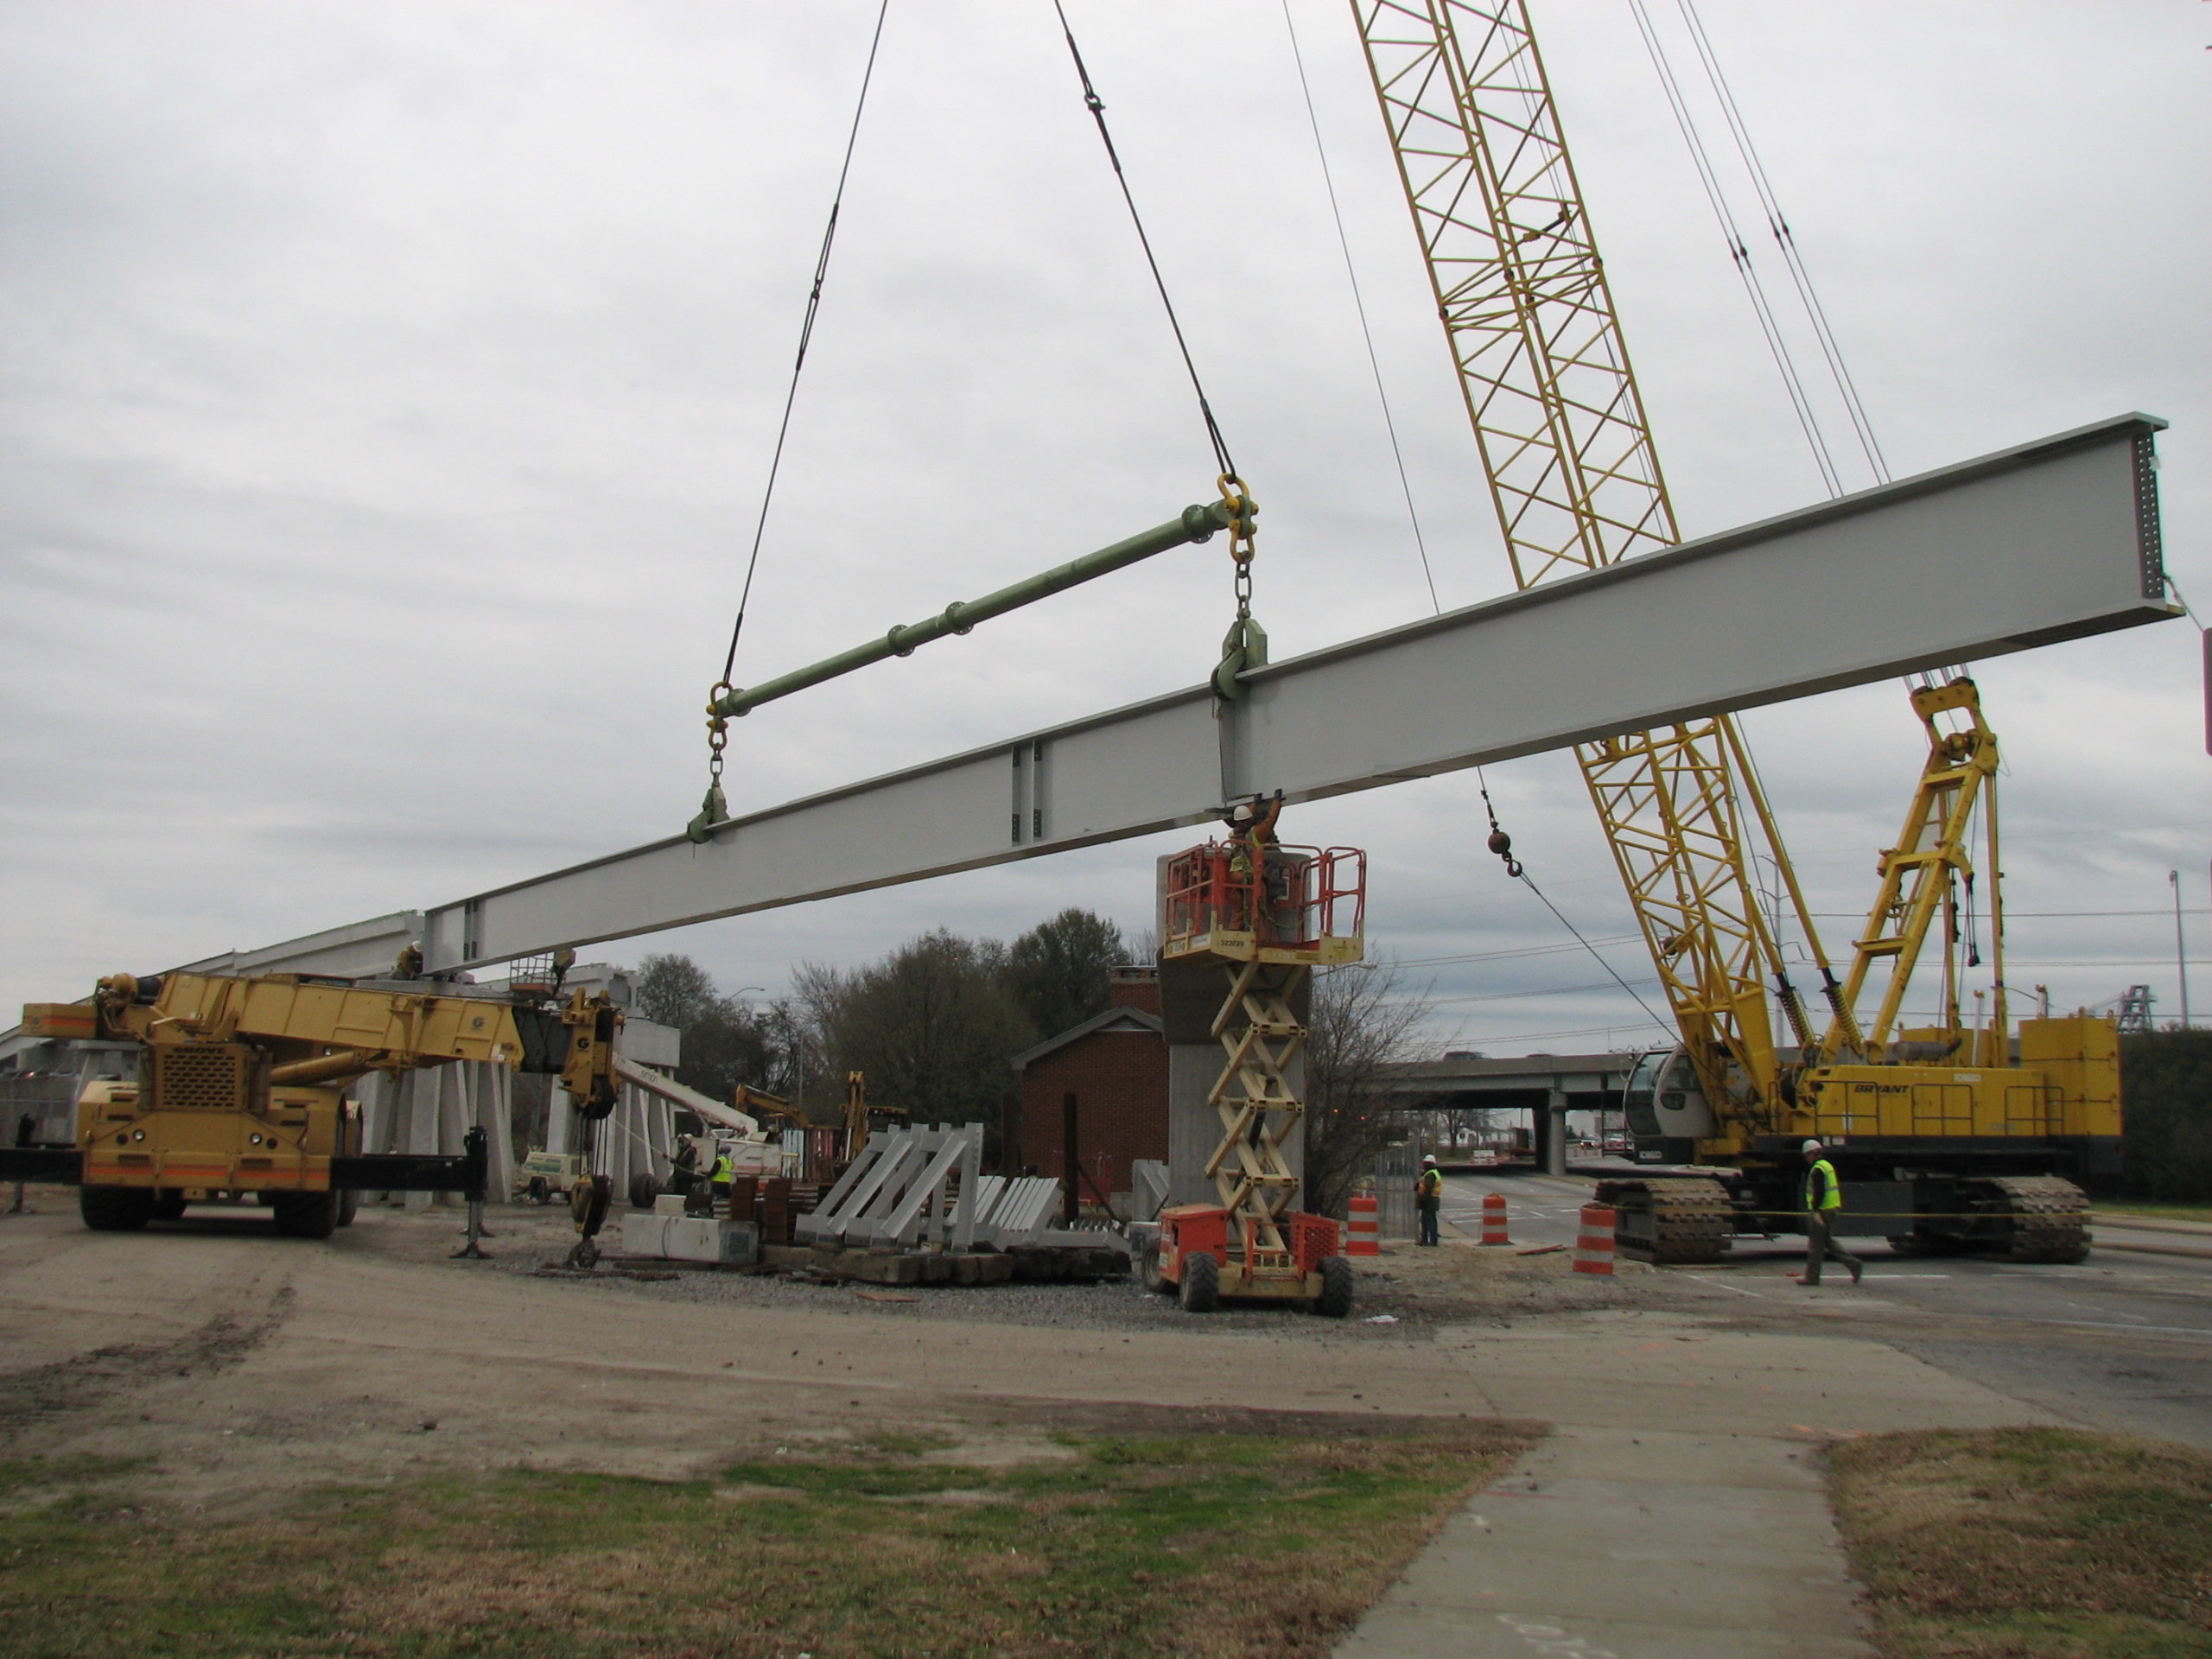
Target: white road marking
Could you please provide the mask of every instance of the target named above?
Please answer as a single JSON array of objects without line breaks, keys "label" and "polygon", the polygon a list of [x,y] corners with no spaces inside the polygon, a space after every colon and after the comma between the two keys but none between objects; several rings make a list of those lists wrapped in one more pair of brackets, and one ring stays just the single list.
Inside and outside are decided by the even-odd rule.
[{"label": "white road marking", "polygon": [[1762,1294],[1706,1275],[1686,1274],[1682,1276],[1757,1299],[1765,1300]]}]

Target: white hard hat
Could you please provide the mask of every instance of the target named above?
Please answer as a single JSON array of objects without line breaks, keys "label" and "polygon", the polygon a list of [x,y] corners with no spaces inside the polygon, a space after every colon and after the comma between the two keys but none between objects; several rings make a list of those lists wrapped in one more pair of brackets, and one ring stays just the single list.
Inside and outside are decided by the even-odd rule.
[{"label": "white hard hat", "polygon": [[1424,1154],[1422,1163],[1428,1165],[1434,1165],[1437,1161],[1433,1154]]},{"label": "white hard hat", "polygon": [[1817,1153],[1822,1150],[1822,1143],[1816,1139],[1808,1139],[1802,1145],[1800,1153],[1809,1154]]}]

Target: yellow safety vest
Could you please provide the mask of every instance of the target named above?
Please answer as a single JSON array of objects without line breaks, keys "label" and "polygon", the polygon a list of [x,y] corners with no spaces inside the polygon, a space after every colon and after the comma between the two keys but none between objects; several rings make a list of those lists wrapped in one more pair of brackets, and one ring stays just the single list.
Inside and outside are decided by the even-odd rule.
[{"label": "yellow safety vest", "polygon": [[[1808,1167],[1804,1189],[1805,1207],[1808,1210],[1833,1211],[1840,1209],[1841,1204],[1839,1182],[1833,1166],[1824,1159],[1820,1159]],[[1815,1179],[1816,1175],[1824,1178],[1825,1184],[1816,1204],[1815,1194]]]},{"label": "yellow safety vest", "polygon": [[726,1184],[731,1180],[733,1173],[731,1160],[726,1154],[718,1157],[710,1176],[710,1182],[717,1184]]},{"label": "yellow safety vest", "polygon": [[1440,1196],[1442,1177],[1440,1171],[1431,1166],[1423,1172],[1417,1183],[1416,1191],[1418,1196],[1430,1198]]}]

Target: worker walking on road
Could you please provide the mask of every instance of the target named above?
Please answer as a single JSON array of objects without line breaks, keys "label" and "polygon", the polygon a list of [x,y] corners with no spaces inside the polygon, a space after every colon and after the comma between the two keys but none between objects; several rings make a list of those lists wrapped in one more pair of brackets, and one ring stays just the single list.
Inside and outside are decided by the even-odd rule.
[{"label": "worker walking on road", "polygon": [[1824,1260],[1847,1266],[1854,1286],[1860,1281],[1864,1263],[1834,1243],[1830,1233],[1834,1217],[1841,1207],[1840,1184],[1833,1166],[1825,1159],[1821,1144],[1816,1140],[1806,1140],[1801,1149],[1808,1166],[1804,1190],[1807,1243],[1804,1270],[1800,1281],[1809,1287],[1819,1285]]},{"label": "worker walking on road", "polygon": [[1415,1203],[1419,1229],[1417,1243],[1421,1245],[1436,1245],[1440,1243],[1440,1225],[1442,1178],[1433,1155],[1424,1155],[1422,1170],[1415,1183]]}]

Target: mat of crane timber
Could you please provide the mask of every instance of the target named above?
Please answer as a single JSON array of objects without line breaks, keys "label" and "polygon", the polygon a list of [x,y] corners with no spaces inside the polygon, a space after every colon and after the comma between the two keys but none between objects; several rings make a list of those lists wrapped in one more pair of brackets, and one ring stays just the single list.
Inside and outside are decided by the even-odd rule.
[{"label": "mat of crane timber", "polygon": [[938,1437],[880,1436],[861,1444],[790,1446],[688,1483],[513,1470],[320,1490],[262,1513],[216,1519],[164,1500],[158,1467],[79,1459],[0,1465],[0,1655],[516,1656],[755,1659],[1186,1655],[1234,1659],[1323,1655],[1449,1515],[1531,1443],[1527,1427],[1425,1419],[1394,1433],[1372,1419],[1333,1425],[1302,1413],[1277,1433],[1212,1430],[1202,1418],[1160,1433],[1063,1433],[1014,1459]]},{"label": "mat of crane timber", "polygon": [[2212,1453],[2178,1444],[2067,1430],[2024,1428],[1889,1433],[1834,1447],[1830,1462],[1839,1521],[1858,1576],[1869,1592],[1883,1659],[2196,1659],[2212,1653]]}]

